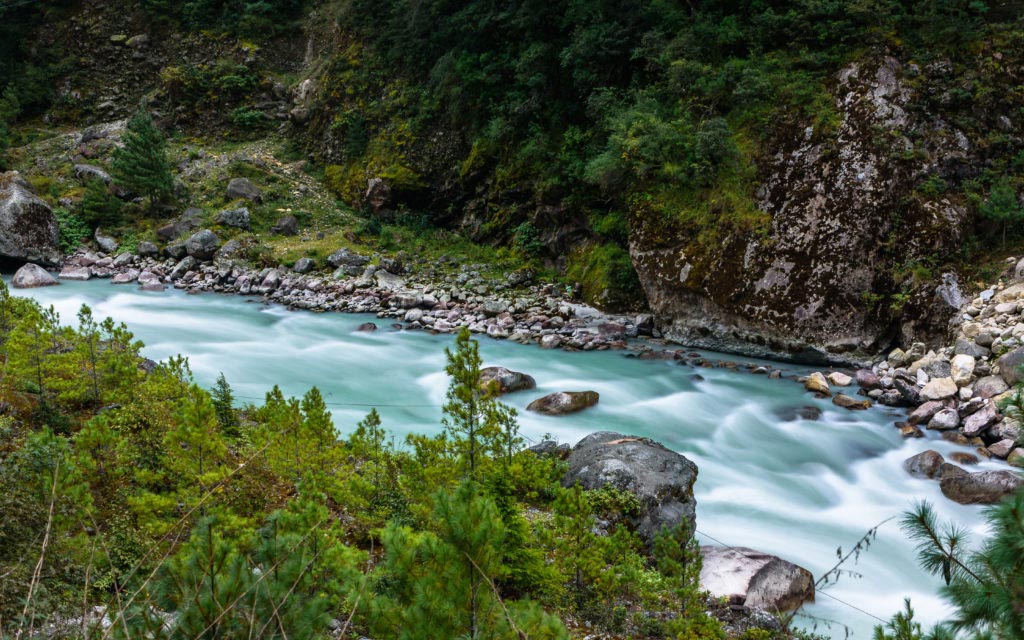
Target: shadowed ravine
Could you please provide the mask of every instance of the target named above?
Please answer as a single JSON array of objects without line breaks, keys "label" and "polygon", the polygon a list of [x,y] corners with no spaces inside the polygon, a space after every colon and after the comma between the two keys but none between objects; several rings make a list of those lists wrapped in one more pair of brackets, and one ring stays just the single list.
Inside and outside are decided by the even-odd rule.
[{"label": "shadowed ravine", "polygon": [[[703,536],[780,555],[819,574],[834,564],[836,547],[848,548],[869,528],[925,498],[935,504],[938,514],[974,529],[981,528],[980,508],[957,505],[941,497],[937,483],[909,478],[900,465],[905,458],[931,447],[945,454],[954,448],[929,432],[927,439],[903,441],[892,425],[895,416],[883,408],[851,413],[810,396],[796,383],[722,369],[697,370],[671,362],[629,359],[621,352],[563,353],[483,338],[480,345],[485,362],[527,372],[537,379],[538,389],[505,396],[505,401],[519,410],[523,434],[535,441],[546,433],[568,443],[601,429],[651,436],[697,463],[698,527]],[[180,353],[188,357],[198,382],[208,387],[222,371],[234,388],[239,402],[258,401],[275,382],[286,394],[300,395],[314,384],[321,388],[343,436],[374,405],[391,434],[437,431],[446,385],[443,350],[452,337],[391,330],[383,319],[376,333],[355,333],[356,326],[374,317],[293,312],[237,297],[168,293],[148,294],[102,282],[64,283],[60,286],[16,292],[55,306],[67,322],[84,302],[98,315],[122,320],[146,344],[145,355],[156,360]],[[912,549],[895,522],[889,522],[858,564],[845,567],[864,575],[860,579],[845,577],[826,593],[887,620],[906,596],[911,597],[922,621],[933,622],[947,614],[935,593],[938,584],[918,569]],[[546,417],[524,411],[529,401],[556,390],[598,390],[601,400],[597,406],[574,416]],[[808,613],[848,624],[856,638],[868,638],[876,620],[821,594]],[[787,410],[815,404],[824,412],[818,421],[786,420]],[[841,639],[842,627],[818,630]]]}]

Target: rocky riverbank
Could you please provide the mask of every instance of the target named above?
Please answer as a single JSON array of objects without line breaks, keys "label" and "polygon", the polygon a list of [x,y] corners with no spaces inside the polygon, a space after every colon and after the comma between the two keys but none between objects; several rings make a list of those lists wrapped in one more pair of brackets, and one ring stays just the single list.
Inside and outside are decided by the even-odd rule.
[{"label": "rocky riverbank", "polygon": [[173,287],[191,292],[214,292],[257,296],[290,308],[321,312],[373,313],[404,328],[450,333],[466,326],[471,332],[521,343],[535,343],[544,348],[588,351],[626,348],[627,339],[653,334],[650,316],[609,316],[571,300],[571,293],[556,285],[535,283],[531,272],[513,272],[503,281],[490,280],[481,275],[482,265],[449,265],[448,269],[417,270],[395,258],[361,255],[343,248],[328,256],[324,268],[316,269],[311,260],[299,260],[291,267],[254,267],[235,257],[243,248],[230,241],[222,245],[212,231],[203,229],[192,234],[184,243],[170,243],[162,249],[151,243],[141,241],[135,253],[118,252],[116,241],[99,233],[94,240],[103,250],[80,249],[63,260],[58,278],[69,280],[109,279],[113,284],[134,285],[151,292]]},{"label": "rocky riverbank", "polygon": [[946,496],[963,503],[994,502],[1023,483],[1018,474],[1010,471],[968,472],[950,462],[971,466],[983,459],[1002,460],[1015,467],[1024,467],[1021,397],[1017,388],[1024,378],[1024,261],[1009,260],[1006,276],[980,292],[976,297],[964,301],[950,324],[950,344],[937,349],[928,349],[922,342],[913,343],[907,350],[897,348],[869,368],[857,370],[852,377],[835,371],[827,376],[817,372],[803,380],[808,391],[831,396],[837,387],[860,386],[859,392],[871,402],[907,409],[907,418],[894,423],[905,438],[922,438],[925,430],[939,432],[942,438],[971,449],[953,454],[949,463],[933,450],[907,460],[906,469],[914,476],[939,480]]}]

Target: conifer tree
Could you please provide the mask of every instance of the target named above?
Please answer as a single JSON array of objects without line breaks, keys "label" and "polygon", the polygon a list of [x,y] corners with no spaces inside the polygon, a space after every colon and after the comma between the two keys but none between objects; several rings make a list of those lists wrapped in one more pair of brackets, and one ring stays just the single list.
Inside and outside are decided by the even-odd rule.
[{"label": "conifer tree", "polygon": [[215,408],[218,424],[225,437],[232,438],[237,438],[239,434],[239,423],[238,416],[233,405],[234,400],[233,391],[222,371],[216,381],[214,386],[210,391],[211,398]]},{"label": "conifer tree", "polygon": [[301,407],[303,415],[303,429],[306,435],[315,441],[318,454],[322,454],[327,448],[336,442],[337,437],[331,417],[331,413],[327,409],[321,393],[314,385],[304,396],[301,402]]},{"label": "conifer tree", "polygon": [[442,423],[468,478],[477,479],[480,465],[485,462],[486,454],[501,454],[507,452],[510,459],[512,450],[519,442],[517,438],[518,428],[515,422],[515,412],[497,401],[496,381],[484,389],[480,382],[482,360],[480,356],[478,342],[472,339],[467,328],[463,327],[457,336],[454,351],[446,348],[446,371],[450,380]]},{"label": "conifer tree", "polygon": [[165,445],[167,452],[167,468],[176,473],[182,482],[182,491],[191,499],[199,499],[220,477],[221,466],[225,461],[227,449],[218,429],[216,411],[208,394],[193,383],[187,395],[180,401],[175,417],[175,424],[165,437]]},{"label": "conifer tree", "polygon": [[168,158],[165,138],[155,125],[148,111],[140,110],[133,117],[128,124],[123,137],[123,147],[116,149],[113,157],[112,168],[116,181],[130,191],[149,197],[150,205],[173,192],[173,178]]},{"label": "conifer tree", "polygon": [[90,229],[115,226],[121,224],[121,213],[122,205],[121,201],[110,193],[107,185],[104,181],[97,179],[88,180],[85,192],[80,203],[80,219],[87,224]]},{"label": "conifer tree", "polygon": [[905,531],[918,543],[918,555],[921,566],[926,570],[943,578],[946,584],[941,593],[953,606],[953,617],[932,633],[933,637],[950,637],[957,635],[975,640],[991,638],[1024,638],[1024,497],[1024,489],[1019,489],[1015,494],[988,508],[984,514],[992,532],[980,547],[972,545],[967,532],[953,525],[940,526],[930,505],[922,503],[905,515],[902,523]]},{"label": "conifer tree", "polygon": [[79,333],[76,345],[86,374],[85,378],[88,388],[87,393],[91,394],[93,406],[97,409],[101,404],[98,364],[99,356],[100,328],[87,304],[83,304],[78,314],[79,326]]}]

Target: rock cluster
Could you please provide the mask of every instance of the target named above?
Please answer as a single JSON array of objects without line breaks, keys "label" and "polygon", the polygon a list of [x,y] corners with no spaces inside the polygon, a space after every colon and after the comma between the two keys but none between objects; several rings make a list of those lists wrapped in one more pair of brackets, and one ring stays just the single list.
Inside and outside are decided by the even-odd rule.
[{"label": "rock cluster", "polygon": [[557,286],[532,284],[531,275],[514,272],[503,281],[489,280],[468,264],[441,273],[432,269],[414,270],[400,258],[373,258],[342,248],[325,259],[332,271],[319,271],[311,258],[300,259],[293,267],[254,267],[236,257],[245,251],[235,240],[223,244],[213,231],[198,228],[191,216],[184,215],[161,237],[180,238],[183,233],[192,233],[184,241],[172,240],[161,250],[150,243],[140,243],[136,253],[111,254],[82,250],[65,259],[61,279],[111,278],[115,283],[137,282],[144,290],[159,291],[170,285],[184,290],[254,295],[296,309],[377,314],[398,321],[403,328],[451,334],[466,326],[473,333],[551,348],[571,350],[601,350],[625,348],[628,339],[652,332],[649,316],[606,316],[570,301]]}]

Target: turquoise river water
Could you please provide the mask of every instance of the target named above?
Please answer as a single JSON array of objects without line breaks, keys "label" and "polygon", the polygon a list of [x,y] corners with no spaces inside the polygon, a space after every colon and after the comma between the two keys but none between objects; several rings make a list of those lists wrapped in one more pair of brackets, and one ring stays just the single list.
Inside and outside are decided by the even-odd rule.
[{"label": "turquoise river water", "polygon": [[[547,434],[569,444],[598,429],[652,437],[697,463],[698,528],[704,542],[746,546],[778,555],[810,569],[817,576],[835,563],[837,547],[848,548],[873,526],[925,499],[934,503],[939,514],[983,534],[980,508],[957,505],[943,498],[935,482],[910,478],[901,467],[903,459],[931,447],[947,454],[956,448],[929,433],[926,439],[903,441],[891,423],[901,414],[883,407],[852,413],[810,396],[797,383],[723,369],[700,369],[701,381],[693,379],[694,369],[671,362],[628,359],[623,352],[566,353],[481,338],[481,352],[487,364],[498,364],[534,375],[538,389],[505,396],[505,402],[519,409],[522,433],[535,441]],[[372,333],[355,332],[356,325],[374,319],[368,316],[295,312],[236,296],[139,292],[135,287],[95,281],[15,292],[54,306],[69,323],[82,303],[88,303],[98,317],[111,316],[125,323],[146,344],[144,354],[157,360],[180,353],[188,357],[198,382],[209,386],[222,371],[240,398],[257,402],[275,382],[286,394],[300,395],[315,383],[322,390],[343,435],[375,405],[391,433],[437,432],[446,386],[443,349],[453,338],[391,329],[389,320],[377,321],[382,330]],[[806,609],[811,615],[843,623],[817,632],[843,639],[846,625],[854,638],[869,638],[877,618],[888,619],[909,596],[923,622],[937,621],[947,613],[936,593],[938,582],[918,569],[912,545],[891,520],[856,565],[846,566],[863,577],[844,577]],[[572,416],[548,417],[524,411],[531,399],[557,390],[598,390],[601,402],[594,408]],[[815,422],[787,417],[788,409],[816,404],[824,413]],[[792,365],[787,373],[803,372]]]}]

